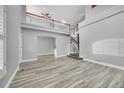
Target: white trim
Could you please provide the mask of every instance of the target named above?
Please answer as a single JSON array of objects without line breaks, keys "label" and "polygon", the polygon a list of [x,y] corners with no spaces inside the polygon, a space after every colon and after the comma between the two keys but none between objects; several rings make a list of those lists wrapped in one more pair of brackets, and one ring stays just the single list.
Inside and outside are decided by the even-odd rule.
[{"label": "white trim", "polygon": [[[79,57],[82,58],[84,58],[82,55],[81,57],[79,53]],[[84,60],[85,59],[83,59],[83,60]]]},{"label": "white trim", "polygon": [[54,55],[54,53],[48,53],[44,54],[37,54],[37,56],[49,55]]},{"label": "white trim", "polygon": [[6,66],[6,7],[5,9],[4,5],[0,5],[0,8],[2,8],[3,14],[3,26],[2,24],[3,28],[3,32],[4,33],[0,34],[0,38],[2,35],[2,39],[1,37],[0,39],[3,40],[3,59],[4,57],[3,61],[2,65],[3,65],[1,70],[0,68],[0,76],[1,74],[0,79],[4,77],[3,76],[7,73]]},{"label": "white trim", "polygon": [[111,64],[105,62],[101,62],[89,59],[83,59],[89,62],[95,63],[98,64],[107,66],[118,69],[123,70],[124,70],[124,67]]},{"label": "white trim", "polygon": [[53,29],[51,29],[40,26],[35,25],[26,23],[21,23],[21,28],[27,29],[36,30],[40,31],[53,33],[66,35],[69,36],[71,34],[67,31],[62,31],[64,30],[60,31]]},{"label": "white trim", "polygon": [[19,66],[18,66],[13,73],[5,86],[5,88],[8,88],[10,85],[16,74],[19,69]]},{"label": "white trim", "polygon": [[22,60],[20,63],[33,61],[37,61],[37,58],[34,59]]},{"label": "white trim", "polygon": [[80,53],[78,52],[71,52],[68,54],[75,53]]},{"label": "white trim", "polygon": [[66,55],[57,55],[54,57],[64,57],[68,55]]}]

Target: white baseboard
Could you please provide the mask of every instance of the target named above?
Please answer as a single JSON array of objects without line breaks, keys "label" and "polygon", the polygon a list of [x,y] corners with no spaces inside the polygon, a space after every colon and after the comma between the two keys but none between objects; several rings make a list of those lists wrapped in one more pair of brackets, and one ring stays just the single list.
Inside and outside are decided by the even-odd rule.
[{"label": "white baseboard", "polygon": [[110,64],[106,62],[101,62],[89,59],[83,59],[89,62],[95,63],[98,64],[107,66],[118,69],[123,70],[124,70],[124,67],[111,64]]},{"label": "white baseboard", "polygon": [[37,61],[37,58],[34,59],[22,60],[21,63],[25,62],[36,61]]},{"label": "white baseboard", "polygon": [[54,57],[64,57],[68,55],[61,55],[57,56],[57,55]]},{"label": "white baseboard", "polygon": [[[80,58],[85,58],[84,57],[79,55]],[[82,60],[83,60],[84,59],[82,59]]]},{"label": "white baseboard", "polygon": [[42,56],[47,55],[54,55],[54,53],[47,53],[45,54],[39,54],[36,56],[41,56],[44,55]]},{"label": "white baseboard", "polygon": [[79,55],[79,57],[84,58],[84,57]]},{"label": "white baseboard", "polygon": [[5,86],[5,88],[8,88],[10,85],[16,74],[19,69],[19,66],[18,66],[13,73]]},{"label": "white baseboard", "polygon": [[75,53],[79,53],[77,52],[71,52],[69,53],[67,54]]}]

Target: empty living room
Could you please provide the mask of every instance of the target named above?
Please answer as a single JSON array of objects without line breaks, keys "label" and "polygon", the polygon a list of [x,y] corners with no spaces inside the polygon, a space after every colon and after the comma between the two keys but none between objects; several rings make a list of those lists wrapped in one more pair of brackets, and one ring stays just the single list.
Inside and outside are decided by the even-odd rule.
[{"label": "empty living room", "polygon": [[0,88],[124,88],[124,5],[77,5],[30,5],[0,5]]}]

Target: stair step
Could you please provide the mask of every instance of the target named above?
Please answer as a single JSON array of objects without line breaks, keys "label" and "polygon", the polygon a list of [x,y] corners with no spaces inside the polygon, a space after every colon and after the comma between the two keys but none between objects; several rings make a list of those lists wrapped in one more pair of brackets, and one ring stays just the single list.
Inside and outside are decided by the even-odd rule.
[{"label": "stair step", "polygon": [[84,59],[79,57],[79,53],[72,53],[66,56],[77,59],[81,60]]}]

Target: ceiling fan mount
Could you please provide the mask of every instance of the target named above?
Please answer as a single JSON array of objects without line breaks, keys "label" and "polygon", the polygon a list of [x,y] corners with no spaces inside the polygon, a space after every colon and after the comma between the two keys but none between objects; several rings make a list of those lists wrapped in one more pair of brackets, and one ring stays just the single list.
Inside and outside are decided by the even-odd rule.
[{"label": "ceiling fan mount", "polygon": [[40,13],[42,14],[44,18],[51,19],[53,19],[53,17],[49,15],[51,14],[46,12],[44,13]]}]

